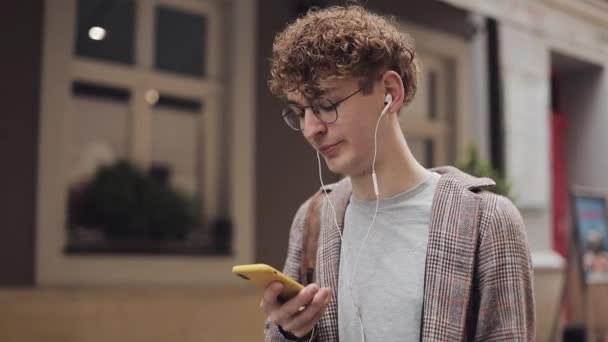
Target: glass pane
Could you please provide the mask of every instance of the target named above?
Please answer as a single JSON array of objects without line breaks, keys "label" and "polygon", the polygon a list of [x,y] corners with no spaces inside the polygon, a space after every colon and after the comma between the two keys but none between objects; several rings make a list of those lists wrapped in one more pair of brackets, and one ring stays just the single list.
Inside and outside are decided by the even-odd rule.
[{"label": "glass pane", "polygon": [[77,23],[78,27],[76,45],[76,55],[81,56],[128,64],[133,64],[134,48],[134,0],[78,0],[78,14]]},{"label": "glass pane", "polygon": [[71,185],[91,178],[99,165],[127,157],[128,151],[129,108],[128,103],[130,95],[129,90],[118,88],[101,86],[82,82],[74,82],[72,89],[73,97],[70,111],[68,115],[69,125],[68,161],[69,179]]},{"label": "glass pane", "polygon": [[70,110],[67,116],[69,127],[67,139],[67,159],[68,201],[68,240],[67,251],[72,248],[90,244],[96,245],[107,241],[103,229],[96,224],[96,218],[87,207],[87,193],[95,179],[100,168],[114,164],[118,160],[124,159],[128,156],[129,122],[130,118],[129,107],[130,92],[124,89],[80,82],[74,82],[72,86],[72,96]]},{"label": "glass pane", "polygon": [[[201,182],[199,178],[202,165],[202,145],[202,130],[200,108],[200,101],[179,98],[168,96],[161,96],[158,103],[154,108],[151,128],[152,164],[162,179],[175,187],[195,196],[199,194]],[[184,107],[183,103],[188,104],[192,107]],[[200,110],[189,110],[184,108],[198,109]]]},{"label": "glass pane", "polygon": [[159,6],[156,11],[156,39],[155,64],[157,69],[168,71],[190,76],[203,77],[206,75],[205,66],[206,58],[207,28],[206,17],[202,15],[188,13],[167,7]]}]

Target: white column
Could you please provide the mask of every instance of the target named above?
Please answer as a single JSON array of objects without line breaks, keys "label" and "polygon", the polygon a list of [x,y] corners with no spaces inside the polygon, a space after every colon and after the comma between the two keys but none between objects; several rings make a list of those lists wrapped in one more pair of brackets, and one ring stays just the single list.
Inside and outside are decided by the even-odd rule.
[{"label": "white column", "polygon": [[550,229],[550,181],[551,177],[550,164],[550,98],[550,63],[549,52],[542,40],[531,33],[502,23],[499,29],[500,74],[502,79],[503,99],[503,113],[506,172],[508,179],[512,182],[516,205],[520,208],[528,227],[531,248],[537,250],[550,249],[551,234]]},{"label": "white column", "polygon": [[488,59],[487,32],[485,27],[486,21],[486,17],[479,14],[471,14],[470,18],[471,22],[477,30],[471,39],[472,71],[472,85],[473,89],[472,104],[473,109],[472,112],[473,117],[470,123],[474,126],[472,130],[481,157],[488,160],[490,156],[489,117],[489,106],[488,99],[489,95],[488,72]]}]

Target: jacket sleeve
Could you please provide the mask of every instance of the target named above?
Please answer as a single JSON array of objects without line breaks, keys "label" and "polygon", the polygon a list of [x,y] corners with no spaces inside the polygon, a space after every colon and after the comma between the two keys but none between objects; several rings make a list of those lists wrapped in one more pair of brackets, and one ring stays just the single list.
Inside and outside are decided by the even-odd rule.
[{"label": "jacket sleeve", "polygon": [[[289,238],[286,261],[283,270],[284,273],[299,282],[301,282],[299,272],[302,255],[302,242],[303,230],[305,225],[306,217],[311,200],[309,199],[303,204],[299,208],[294,218],[290,231]],[[280,342],[291,341],[279,332],[278,327],[274,324],[267,320],[264,327],[265,339],[266,342]]]},{"label": "jacket sleeve", "polygon": [[478,262],[476,270],[477,292],[473,299],[477,314],[477,318],[473,333],[476,341],[535,341],[535,304],[533,292],[533,271],[526,233],[526,228],[519,212],[512,202],[505,197],[492,195],[495,200],[482,221],[480,236]]}]

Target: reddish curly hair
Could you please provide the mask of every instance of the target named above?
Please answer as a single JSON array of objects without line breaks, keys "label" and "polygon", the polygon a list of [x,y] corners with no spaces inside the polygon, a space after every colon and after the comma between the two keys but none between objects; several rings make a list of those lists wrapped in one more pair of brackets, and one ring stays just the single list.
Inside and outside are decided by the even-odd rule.
[{"label": "reddish curly hair", "polygon": [[369,93],[374,82],[387,70],[393,70],[400,75],[405,89],[404,104],[409,103],[414,97],[417,87],[417,68],[413,38],[398,29],[394,18],[387,18],[371,12],[357,5],[348,5],[312,10],[291,24],[275,37],[271,60],[271,77],[269,84],[271,92],[277,96],[284,96],[288,92],[297,91],[309,99],[323,95],[323,91],[319,86],[319,81],[332,77],[341,79],[353,78],[358,80],[364,93]]}]

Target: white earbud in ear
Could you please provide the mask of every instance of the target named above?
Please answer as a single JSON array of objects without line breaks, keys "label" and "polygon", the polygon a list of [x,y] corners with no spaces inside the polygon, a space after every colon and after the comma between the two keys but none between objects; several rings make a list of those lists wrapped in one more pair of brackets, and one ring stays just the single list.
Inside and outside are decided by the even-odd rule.
[{"label": "white earbud in ear", "polygon": [[389,93],[387,93],[385,97],[385,104],[388,104],[392,102],[392,95]]}]

